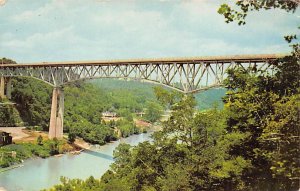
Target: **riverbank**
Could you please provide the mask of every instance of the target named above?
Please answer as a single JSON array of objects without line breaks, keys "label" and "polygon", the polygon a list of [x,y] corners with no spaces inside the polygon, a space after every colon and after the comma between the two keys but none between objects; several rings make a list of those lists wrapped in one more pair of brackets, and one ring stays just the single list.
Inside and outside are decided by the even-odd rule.
[{"label": "riverbank", "polygon": [[[46,141],[42,139],[40,143],[36,140],[32,139],[32,133],[33,134],[37,135],[41,132],[36,132],[30,131],[31,135],[25,137],[25,139],[20,139],[14,144],[4,146],[0,148],[0,173],[9,170],[13,169],[20,166],[24,160],[26,160],[38,157],[43,158],[47,158],[51,156],[61,157],[64,154],[69,153],[75,155],[79,154],[85,150],[90,150],[93,144],[86,142],[81,138],[75,139],[74,143],[70,144],[66,139],[58,140],[50,140],[45,137]],[[28,137],[31,137],[29,140]]]},{"label": "riverbank", "polygon": [[113,153],[115,149],[119,144],[124,143],[129,144],[133,146],[145,141],[151,141],[152,130],[149,130],[148,133],[142,133],[138,135],[133,135],[129,137],[120,139],[100,146],[93,146],[88,150],[82,151],[79,155],[67,153],[59,157],[37,158],[29,159],[25,160],[23,164],[24,166],[20,168],[16,168],[2,173],[0,173],[0,187],[4,187],[7,191],[22,190],[38,191],[39,190],[52,187],[52,186],[60,183],[60,176],[67,177],[73,179],[86,179],[91,176],[99,178],[109,169],[111,164],[114,162]]},{"label": "riverbank", "polygon": [[19,141],[13,144],[8,145],[0,147],[0,172],[9,167],[13,167],[14,165],[18,165],[22,163],[23,163],[23,161],[27,159],[39,157],[40,158],[47,158],[54,155],[61,154],[76,150],[82,149],[71,145],[65,139],[59,140],[55,139],[51,140],[44,140],[41,137],[40,141]]},{"label": "riverbank", "polygon": [[[67,137],[65,134],[64,139],[60,140],[49,140],[46,132],[37,131],[29,130],[24,127],[5,127],[4,129],[14,135],[14,144],[5,146],[0,148],[0,156],[2,156],[0,163],[0,173],[20,166],[23,162],[25,160],[38,157],[43,158],[47,158],[51,156],[61,157],[64,154],[69,153],[75,155],[79,154],[85,150],[90,150],[93,145],[85,141],[81,138],[76,138],[73,144],[67,141]],[[154,125],[144,121],[140,120],[135,120],[137,127],[143,129],[147,129],[147,131],[140,131],[141,133],[157,131],[161,130],[161,126],[156,124]],[[41,141],[39,144],[37,140],[41,136]],[[12,152],[16,152],[15,156]],[[129,135],[131,136],[135,134]]]},{"label": "riverbank", "polygon": [[[15,165],[8,167],[0,169],[0,173],[10,170],[24,166],[25,165],[19,164],[17,165]],[[0,189],[0,191],[1,191],[1,190]]]},{"label": "riverbank", "polygon": [[82,150],[86,150],[91,148],[92,144],[89,143],[84,141],[82,138],[79,138],[75,139],[75,140],[73,144],[75,146],[81,149]]}]

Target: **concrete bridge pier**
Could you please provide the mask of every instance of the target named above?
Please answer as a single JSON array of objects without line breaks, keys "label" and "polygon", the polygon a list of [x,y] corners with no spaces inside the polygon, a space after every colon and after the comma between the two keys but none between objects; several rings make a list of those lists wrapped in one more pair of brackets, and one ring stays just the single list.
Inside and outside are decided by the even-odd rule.
[{"label": "concrete bridge pier", "polygon": [[[11,99],[11,79],[10,77],[4,78],[5,77],[0,77],[0,98],[6,98]],[[6,80],[6,84],[5,86],[5,82]]]},{"label": "concrete bridge pier", "polygon": [[12,87],[11,82],[11,78],[7,78],[6,91],[6,97],[9,99],[11,99],[11,89]]},{"label": "concrete bridge pier", "polygon": [[3,76],[1,76],[0,79],[0,98],[4,98],[5,96],[5,80]]},{"label": "concrete bridge pier", "polygon": [[50,139],[57,138],[63,138],[63,122],[64,104],[64,93],[62,88],[60,87],[54,87],[52,97],[51,115],[50,117],[49,136]]}]

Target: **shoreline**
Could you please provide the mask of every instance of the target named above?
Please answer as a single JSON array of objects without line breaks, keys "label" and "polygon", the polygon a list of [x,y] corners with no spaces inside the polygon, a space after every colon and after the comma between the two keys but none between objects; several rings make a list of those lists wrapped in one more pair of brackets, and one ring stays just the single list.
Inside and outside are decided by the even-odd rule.
[{"label": "shoreline", "polygon": [[0,169],[0,173],[2,173],[13,169],[23,167],[24,166],[21,162],[20,164],[16,164],[8,167],[2,168]]},{"label": "shoreline", "polygon": [[[153,131],[149,129],[148,133],[141,133],[138,135],[133,135],[124,139],[124,141],[122,137],[121,141],[113,141],[106,144],[102,146],[98,145],[100,148],[93,147],[90,149],[94,152],[84,151],[79,155],[77,157],[69,152],[65,153],[62,157],[49,157],[44,160],[41,158],[37,158],[38,162],[33,161],[29,159],[24,161],[24,168],[14,170],[3,173],[0,178],[10,176],[10,180],[6,183],[5,178],[3,184],[0,183],[0,188],[1,186],[5,189],[0,191],[8,191],[11,189],[18,190],[22,187],[24,190],[30,190],[30,184],[21,181],[20,183],[21,187],[14,187],[14,181],[11,175],[15,175],[19,173],[19,171],[25,172],[30,173],[31,166],[38,172],[44,172],[44,170],[40,170],[40,168],[35,166],[38,164],[51,169],[53,168],[46,164],[54,164],[55,163],[62,164],[61,161],[68,163],[70,158],[70,164],[78,164],[78,161],[82,161],[80,163],[87,165],[86,170],[92,172],[87,174],[89,175],[95,173],[92,169],[96,169],[94,168],[91,162],[86,163],[85,161],[92,161],[96,162],[100,160],[100,167],[98,164],[97,170],[95,175],[100,178],[108,169],[110,164],[106,164],[114,162],[112,156],[114,148],[119,144],[123,142],[129,144],[131,144],[133,140],[135,146],[141,141],[146,141],[145,138],[148,140]],[[66,177],[73,176],[74,172],[68,172],[68,170],[64,169],[66,173]],[[89,177],[87,176],[79,177],[82,175],[77,175],[73,178],[80,178],[84,179]],[[51,184],[43,185],[42,188],[47,188],[52,186],[52,183]],[[60,183],[58,177],[58,182],[53,183],[53,185]],[[40,189],[38,185],[36,190]],[[48,160],[53,161],[49,163]],[[27,189],[24,189],[26,187]]]},{"label": "shoreline", "polygon": [[[62,153],[50,156],[45,158],[56,157],[60,157],[66,154],[78,155],[82,153],[83,151],[87,150],[91,150],[91,149],[94,145],[89,143],[85,141],[81,138],[77,138],[74,143],[70,144],[68,143],[69,145],[73,147],[73,149],[69,151]],[[33,159],[37,157],[37,158],[41,158],[43,157],[39,157],[35,156],[36,157],[33,157],[26,159],[20,163],[4,168],[0,168],[0,173],[3,173],[7,171],[17,168],[25,166],[23,165],[24,161]],[[161,125],[153,125],[153,124],[147,129],[147,133],[161,130]],[[135,135],[136,134],[133,134],[128,137]],[[142,133],[138,133],[140,134],[144,134],[143,131]],[[103,144],[105,145],[109,143],[110,142]],[[123,138],[119,138],[117,141]],[[1,188],[0,191],[2,191]],[[101,146],[103,146],[102,144]]]}]

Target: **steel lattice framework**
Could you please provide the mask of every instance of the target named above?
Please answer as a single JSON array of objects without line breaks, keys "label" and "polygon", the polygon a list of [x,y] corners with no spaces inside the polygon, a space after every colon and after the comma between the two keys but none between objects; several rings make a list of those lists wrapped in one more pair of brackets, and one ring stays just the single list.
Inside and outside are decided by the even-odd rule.
[{"label": "steel lattice framework", "polygon": [[263,70],[270,69],[274,60],[282,57],[282,55],[268,54],[269,55],[246,55],[232,56],[210,57],[179,58],[157,59],[122,60],[104,61],[92,61],[70,62],[49,62],[26,64],[14,64],[0,65],[0,76],[5,77],[21,76],[28,77],[32,77],[43,81],[50,84],[55,87],[60,87],[68,83],[83,79],[102,78],[119,78],[132,79],[157,83],[161,84],[185,93],[190,93],[215,87],[221,86],[226,76],[226,70],[235,67],[241,67],[245,69],[249,67],[256,67]]}]

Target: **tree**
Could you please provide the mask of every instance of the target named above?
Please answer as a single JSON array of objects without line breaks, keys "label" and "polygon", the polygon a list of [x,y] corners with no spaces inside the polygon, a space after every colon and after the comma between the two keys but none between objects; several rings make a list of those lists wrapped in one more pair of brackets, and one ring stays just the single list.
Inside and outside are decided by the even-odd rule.
[{"label": "tree", "polygon": [[43,145],[43,138],[40,134],[37,139],[37,144],[39,145]]},{"label": "tree", "polygon": [[168,108],[170,107],[175,103],[177,102],[182,98],[183,94],[173,90],[174,91],[169,91],[165,89],[160,86],[155,86],[153,89],[157,99],[160,103],[162,105],[166,107],[164,108]]},{"label": "tree", "polygon": [[187,95],[178,103],[172,107],[173,112],[169,120],[163,123],[163,130],[154,133],[152,143],[148,142],[144,142],[134,147],[127,145],[121,145],[114,151],[115,162],[112,166],[111,171],[101,179],[108,186],[117,181],[126,182],[130,190],[211,190],[234,189],[243,188],[243,184],[240,178],[245,169],[249,168],[250,162],[238,155],[230,156],[229,152],[232,146],[240,143],[243,138],[243,134],[237,133],[227,134],[225,127],[225,114],[215,109],[204,112],[197,112],[195,109],[195,99]]},{"label": "tree", "polygon": [[16,62],[10,59],[6,58],[0,58],[0,64],[18,64]]},{"label": "tree", "polygon": [[161,116],[163,111],[162,112],[163,108],[160,105],[154,102],[148,102],[147,105],[144,117],[147,121],[154,122],[155,122],[160,119]]},{"label": "tree", "polygon": [[246,71],[239,69],[228,71],[228,79],[225,83],[229,89],[225,98],[225,108],[228,112],[227,127],[228,132],[241,132],[247,137],[242,144],[238,145],[232,150],[232,154],[240,155],[252,161],[253,169],[247,175],[248,179],[254,176],[259,182],[252,184],[258,186],[267,182],[274,182],[266,185],[271,189],[276,187],[285,190],[297,188],[300,169],[300,165],[298,159],[300,152],[296,145],[299,145],[299,110],[297,109],[300,103],[299,96],[299,80],[300,76],[298,72],[300,68],[299,62],[293,59],[286,58],[277,62],[277,73],[272,76],[263,71],[257,72],[256,69],[251,68]]},{"label": "tree", "polygon": [[[232,151],[233,154],[239,154],[252,161],[253,168],[247,173],[245,178],[253,185],[252,189],[262,189],[293,190],[299,188],[300,164],[298,157],[300,153],[298,146],[300,143],[299,134],[300,130],[299,117],[299,95],[300,45],[297,43],[290,45],[293,49],[290,55],[276,61],[273,65],[275,75],[271,75],[264,71],[259,71],[255,68],[251,68],[246,71],[239,69],[229,71],[226,84],[229,90],[224,100],[226,109],[229,113],[228,122],[228,132],[241,132],[248,137],[241,145],[237,145]],[[245,24],[245,20],[248,11],[263,9],[278,8],[293,12],[299,7],[299,2],[290,0],[284,1],[274,0],[276,1],[236,1],[237,7],[241,8],[241,12],[233,10],[227,4],[223,4],[220,8],[218,12],[224,15],[227,22],[238,21],[238,24]],[[284,36],[288,43],[290,43],[297,38],[296,35]]]},{"label": "tree", "polygon": [[56,138],[54,138],[50,143],[49,145],[50,149],[50,154],[52,155],[59,154],[59,140]]},{"label": "tree", "polygon": [[69,131],[68,138],[69,143],[74,143],[74,142],[76,138],[76,134],[74,130],[72,129]]},{"label": "tree", "polygon": [[293,13],[297,9],[299,5],[299,1],[297,0],[252,0],[248,1],[242,0],[238,0],[236,1],[235,2],[236,6],[240,8],[240,10],[235,10],[231,8],[228,4],[222,4],[219,9],[217,13],[224,15],[225,18],[227,23],[234,22],[232,21],[237,21],[239,25],[242,25],[246,24],[245,19],[247,17],[247,13],[250,11],[263,9],[268,10],[268,9],[277,8],[282,9],[288,12],[292,11]]}]

